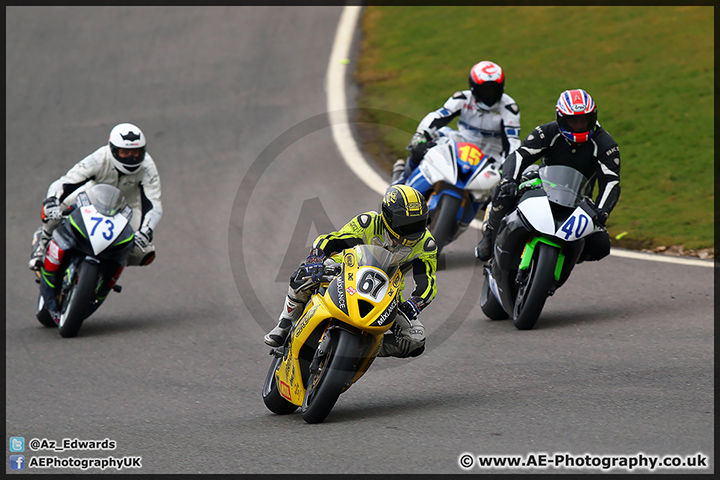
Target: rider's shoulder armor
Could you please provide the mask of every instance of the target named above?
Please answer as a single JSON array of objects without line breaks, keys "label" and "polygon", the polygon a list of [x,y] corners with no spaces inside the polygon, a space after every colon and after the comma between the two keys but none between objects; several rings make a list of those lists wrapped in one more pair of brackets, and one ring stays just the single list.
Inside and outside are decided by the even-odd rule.
[{"label": "rider's shoulder armor", "polygon": [[528,134],[523,142],[523,146],[532,149],[547,147],[560,132],[557,124],[555,121],[537,126]]},{"label": "rider's shoulder armor", "polygon": [[516,120],[516,117],[519,117],[520,113],[519,107],[513,98],[508,95],[504,93],[501,98],[500,105],[500,112],[506,122],[511,121],[517,121],[519,125],[519,119]]},{"label": "rider's shoulder armor", "polygon": [[364,229],[367,229],[372,223],[374,216],[371,214],[376,212],[366,212],[358,215],[355,219],[358,225]]},{"label": "rider's shoulder armor", "polygon": [[618,144],[608,132],[598,124],[594,132],[592,137],[597,144],[601,152],[608,152],[608,156],[613,153],[618,151]]},{"label": "rider's shoulder armor", "polygon": [[432,235],[429,231],[425,231],[427,232],[422,240],[422,246],[423,252],[430,253],[437,250],[437,245]]}]

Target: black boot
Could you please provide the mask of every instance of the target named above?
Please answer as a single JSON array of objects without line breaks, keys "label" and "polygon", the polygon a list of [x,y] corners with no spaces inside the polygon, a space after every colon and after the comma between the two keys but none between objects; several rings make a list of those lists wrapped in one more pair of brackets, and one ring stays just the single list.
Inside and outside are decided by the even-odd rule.
[{"label": "black boot", "polygon": [[490,209],[487,216],[482,240],[478,244],[475,249],[475,257],[482,261],[487,261],[492,258],[495,238],[496,229],[499,224],[506,213],[514,208],[516,195],[510,194],[504,194],[500,188],[501,184],[494,187],[491,193],[490,201],[486,208]]},{"label": "black boot", "polygon": [[482,261],[488,261],[492,256],[494,244],[494,229],[487,225],[482,239],[475,248],[474,252],[476,257],[477,258]]}]

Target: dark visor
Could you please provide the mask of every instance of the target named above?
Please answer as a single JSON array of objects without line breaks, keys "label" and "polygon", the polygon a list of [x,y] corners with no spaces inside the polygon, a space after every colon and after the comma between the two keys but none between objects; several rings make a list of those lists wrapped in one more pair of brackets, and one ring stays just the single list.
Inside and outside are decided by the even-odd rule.
[{"label": "dark visor", "polygon": [[402,237],[410,239],[419,238],[423,234],[427,224],[425,219],[418,221],[416,220],[408,223],[408,219],[406,218],[399,221],[395,219],[391,222],[390,227],[395,233]]},{"label": "dark visor", "polygon": [[501,97],[503,93],[503,85],[496,82],[484,82],[484,83],[477,85],[473,88],[473,94],[475,98],[489,106],[495,104]]},{"label": "dark visor", "polygon": [[145,147],[137,149],[125,149],[128,150],[139,150],[140,154],[138,155],[132,155],[124,157],[120,157],[122,163],[130,166],[140,164],[144,160],[145,152]]},{"label": "dark visor", "polygon": [[593,129],[597,118],[597,113],[595,112],[579,115],[569,115],[560,117],[558,122],[562,129],[575,133],[582,133],[587,132]]}]

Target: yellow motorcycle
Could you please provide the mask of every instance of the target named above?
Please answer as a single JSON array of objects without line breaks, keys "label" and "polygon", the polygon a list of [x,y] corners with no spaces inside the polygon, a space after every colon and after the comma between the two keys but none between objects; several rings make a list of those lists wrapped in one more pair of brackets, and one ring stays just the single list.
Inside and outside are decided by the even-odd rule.
[{"label": "yellow motorcycle", "polygon": [[[309,423],[320,423],[327,417],[341,394],[362,377],[379,353],[385,332],[391,328],[398,312],[399,295],[403,284],[403,275],[399,268],[401,257],[381,247],[372,245],[357,245],[334,257],[335,263],[326,263],[320,285],[309,301],[304,312],[288,335],[284,345],[270,351],[274,357],[264,384],[262,396],[267,409],[277,414],[289,414],[301,406],[303,419]],[[310,285],[308,278],[305,285]]]}]

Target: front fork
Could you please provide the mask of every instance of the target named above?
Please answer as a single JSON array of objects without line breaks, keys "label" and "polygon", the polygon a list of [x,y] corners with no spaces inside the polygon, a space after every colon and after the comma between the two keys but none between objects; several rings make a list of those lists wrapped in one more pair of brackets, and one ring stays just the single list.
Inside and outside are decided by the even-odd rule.
[{"label": "front fork", "polygon": [[73,284],[77,283],[76,278],[77,264],[79,259],[75,259],[67,267],[63,276],[60,293],[58,297],[58,304],[62,305],[64,299],[70,290]]},{"label": "front fork", "polygon": [[[106,276],[102,270],[98,278],[95,290],[95,297],[91,303],[97,304],[103,301],[111,289],[117,292],[121,292],[121,286],[117,285],[116,283],[125,267],[121,265],[117,269],[110,280],[104,285]],[[73,285],[77,283],[77,269],[78,265],[83,258],[77,257],[68,265],[63,276],[60,293],[58,297],[58,305],[61,305]],[[101,265],[100,260],[87,255],[84,259],[86,262]]]},{"label": "front fork", "polygon": [[312,360],[309,366],[309,370],[312,375],[318,372],[321,361],[325,358],[328,348],[330,341],[330,336],[329,329],[326,329],[322,336],[321,340],[317,348],[314,353]]},{"label": "front fork", "polygon": [[[537,244],[541,242],[546,244],[559,250],[558,257],[554,272],[555,283],[559,282],[565,259],[565,255],[563,252],[562,244],[548,236],[534,236],[524,246],[515,281],[517,285],[521,286],[526,283],[529,273],[529,266],[534,255]],[[554,292],[554,288],[550,293],[551,296]]]}]

